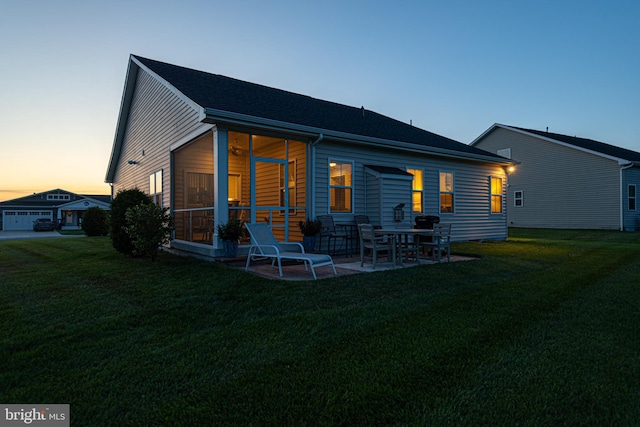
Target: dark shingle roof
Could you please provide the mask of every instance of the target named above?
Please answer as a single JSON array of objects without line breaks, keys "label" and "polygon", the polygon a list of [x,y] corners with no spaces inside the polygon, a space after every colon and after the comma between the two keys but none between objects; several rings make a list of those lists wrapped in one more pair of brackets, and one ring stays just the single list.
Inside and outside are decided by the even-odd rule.
[{"label": "dark shingle roof", "polygon": [[376,165],[372,165],[366,164],[365,167],[382,174],[394,175],[407,176],[413,176],[412,174],[399,168],[386,166]]},{"label": "dark shingle roof", "polygon": [[393,141],[412,143],[439,149],[504,160],[494,154],[421,129],[369,110],[344,105],[236,79],[177,66],[145,58],[133,56],[139,61],[168,82],[201,107],[231,112],[288,123],[350,134]]},{"label": "dark shingle roof", "polygon": [[535,130],[516,127],[513,128],[537,135],[552,139],[581,148],[600,153],[605,155],[627,160],[631,162],[640,162],[640,153],[605,143],[589,139],[574,136],[570,136],[542,131]]}]

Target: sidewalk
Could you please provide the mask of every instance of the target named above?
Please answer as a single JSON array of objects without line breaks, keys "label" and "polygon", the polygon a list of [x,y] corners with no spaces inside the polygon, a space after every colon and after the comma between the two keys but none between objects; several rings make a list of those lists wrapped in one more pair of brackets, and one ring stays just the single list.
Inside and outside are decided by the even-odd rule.
[{"label": "sidewalk", "polygon": [[83,235],[63,235],[55,231],[41,231],[37,232],[30,230],[22,230],[20,231],[0,231],[0,241],[5,240],[20,240],[27,239],[50,238],[65,238],[86,237]]}]

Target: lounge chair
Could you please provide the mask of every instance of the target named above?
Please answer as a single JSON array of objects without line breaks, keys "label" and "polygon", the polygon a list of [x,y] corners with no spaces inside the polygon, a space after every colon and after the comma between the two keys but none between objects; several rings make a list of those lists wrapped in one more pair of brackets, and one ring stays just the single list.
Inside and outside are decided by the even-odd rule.
[{"label": "lounge chair", "polygon": [[251,237],[251,246],[247,258],[245,269],[248,272],[250,264],[253,259],[257,259],[272,258],[272,267],[277,261],[280,276],[283,276],[281,260],[294,260],[304,262],[306,272],[310,266],[314,279],[317,279],[315,268],[323,266],[332,266],[335,276],[337,273],[332,258],[326,254],[317,254],[305,253],[302,244],[295,242],[278,242],[269,227],[267,223],[244,223]]}]

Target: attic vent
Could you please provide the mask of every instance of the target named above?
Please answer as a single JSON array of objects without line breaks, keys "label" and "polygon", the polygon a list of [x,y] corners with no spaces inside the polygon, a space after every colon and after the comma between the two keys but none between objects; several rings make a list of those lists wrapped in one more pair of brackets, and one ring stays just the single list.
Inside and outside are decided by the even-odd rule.
[{"label": "attic vent", "polygon": [[506,149],[501,149],[497,150],[497,154],[500,156],[510,159],[511,159],[511,148],[504,148]]}]

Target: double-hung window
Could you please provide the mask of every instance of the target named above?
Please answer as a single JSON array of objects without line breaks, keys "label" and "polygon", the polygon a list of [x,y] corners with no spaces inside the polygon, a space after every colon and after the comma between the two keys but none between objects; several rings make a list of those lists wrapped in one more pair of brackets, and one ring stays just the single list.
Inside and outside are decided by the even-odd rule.
[{"label": "double-hung window", "polygon": [[423,169],[409,169],[408,167],[407,172],[413,175],[412,188],[412,212],[417,213],[422,213],[424,204],[423,203],[424,197],[423,193],[424,189],[423,174]]},{"label": "double-hung window", "polygon": [[635,211],[636,209],[636,185],[632,185],[634,184],[628,186],[628,210],[631,211]]},{"label": "double-hung window", "polygon": [[331,213],[348,213],[352,212],[353,180],[353,162],[334,160],[329,160],[329,201]]},{"label": "double-hung window", "polygon": [[440,213],[454,213],[454,202],[455,198],[454,185],[454,176],[453,172],[445,172],[441,171],[439,174],[440,204]]},{"label": "double-hung window", "polygon": [[163,182],[162,181],[162,170],[159,170],[149,176],[150,189],[149,193],[154,203],[162,207]]},{"label": "double-hung window", "polygon": [[491,197],[491,213],[503,213],[503,191],[502,178],[498,177],[490,177]]},{"label": "double-hung window", "polygon": [[523,191],[521,190],[516,190],[518,191],[514,191],[514,207],[522,207],[523,205],[524,200]]}]

